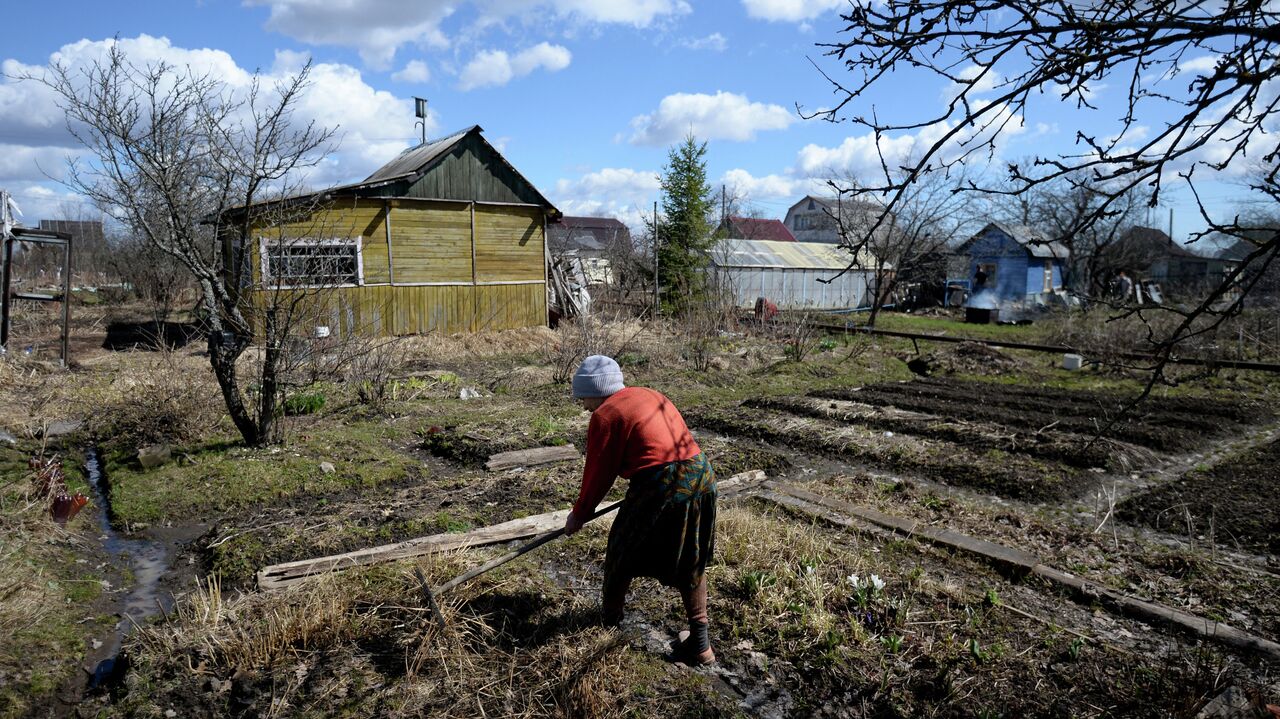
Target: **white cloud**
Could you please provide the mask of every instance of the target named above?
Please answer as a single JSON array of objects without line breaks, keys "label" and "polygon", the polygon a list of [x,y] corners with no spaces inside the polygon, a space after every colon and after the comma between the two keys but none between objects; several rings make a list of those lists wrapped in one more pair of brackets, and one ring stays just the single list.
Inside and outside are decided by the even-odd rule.
[{"label": "white cloud", "polygon": [[470,33],[512,18],[542,25],[591,24],[624,24],[646,29],[661,19],[690,13],[690,5],[682,0],[279,0],[244,0],[245,4],[269,8],[266,28],[311,45],[325,45],[355,48],[368,66],[381,70],[390,68],[397,52],[407,44],[431,50],[452,46],[451,32],[443,26],[462,6],[474,5],[480,15],[472,28],[461,28],[457,33]]},{"label": "white cloud", "polygon": [[681,43],[684,47],[694,50],[710,50],[718,52],[722,52],[726,50],[728,46],[727,40],[720,32],[716,32],[701,38],[686,38]]},{"label": "white cloud", "polygon": [[746,170],[735,168],[724,173],[719,183],[732,189],[734,194],[755,201],[780,198],[790,198],[797,194],[797,188],[808,183],[793,177],[772,174],[756,177]]},{"label": "white cloud", "polygon": [[[848,137],[837,146],[831,148],[809,143],[799,151],[797,170],[804,175],[812,177],[837,177],[847,175],[882,176],[881,156],[891,170],[909,160],[916,158],[946,136],[953,127],[951,123],[942,122],[922,128],[917,133],[905,133],[877,138],[874,132]],[[982,144],[999,127],[1004,126],[995,143],[995,157],[999,157],[1010,141],[1026,131],[1022,118],[1013,114],[1004,106],[984,116],[990,123],[976,130],[966,130],[957,134],[943,146],[936,158],[939,162],[952,162],[969,150],[974,150],[969,160],[975,163],[986,163],[989,157]],[[981,109],[983,105],[974,103],[975,112]]]},{"label": "white cloud", "polygon": [[[991,92],[1004,81],[1001,75],[995,71],[972,63],[955,75],[965,82],[950,82],[941,93],[941,101],[945,104],[958,97],[962,90],[968,89],[967,96],[971,99]],[[966,84],[972,81],[972,85]]]},{"label": "white cloud", "polygon": [[756,19],[774,21],[797,22],[811,20],[828,11],[847,5],[848,0],[741,0],[749,16]]},{"label": "white cloud", "polygon": [[655,113],[635,117],[631,122],[633,133],[629,141],[634,144],[663,145],[677,141],[690,132],[700,140],[722,139],[736,141],[753,140],[759,131],[786,129],[797,117],[782,106],[749,101],[747,96],[720,91],[714,95],[678,93],[664,97]]},{"label": "white cloud", "polygon": [[660,181],[656,172],[639,171],[628,168],[605,168],[598,171],[586,173],[576,180],[562,179],[556,183],[552,198],[558,208],[569,215],[591,215],[616,217],[630,227],[639,228],[660,191]]},{"label": "white cloud", "polygon": [[1216,68],[1219,61],[1219,56],[1201,56],[1197,57],[1180,60],[1177,64],[1178,68],[1181,72],[1193,72],[1201,74],[1209,74]]},{"label": "white cloud", "polygon": [[[311,171],[307,181],[316,187],[358,180],[397,155],[418,136],[411,101],[369,86],[357,69],[347,65],[324,63],[312,66],[310,85],[295,104],[294,121],[298,123],[314,122],[323,127],[338,128],[341,142],[337,150]],[[64,125],[65,119],[52,92],[35,81],[15,81],[15,76],[42,74],[47,66],[23,65],[11,60],[3,64],[4,78],[0,80],[0,141],[9,145],[0,149],[0,180],[14,187],[18,181],[42,182],[50,196],[61,196],[61,189],[48,185],[44,172],[57,176],[65,170],[65,155],[81,150]],[[243,93],[250,85],[253,73],[237,65],[228,53],[217,50],[174,47],[168,39],[142,36],[117,41],[130,62],[141,67],[162,61],[219,79],[231,94]],[[50,62],[62,62],[73,74],[104,56],[116,40],[81,41],[64,46],[50,56]],[[306,63],[305,54],[279,52],[271,69],[262,76],[262,86],[269,89]],[[439,130],[434,114],[427,119],[428,135]]]},{"label": "white cloud", "polygon": [[513,56],[501,50],[489,50],[480,52],[462,69],[459,88],[465,91],[481,87],[505,85],[514,78],[524,76],[538,69],[544,69],[550,72],[560,71],[571,63],[571,54],[565,47],[544,42],[522,51]]},{"label": "white cloud", "polygon": [[648,27],[660,18],[681,15],[691,12],[689,4],[683,0],[479,0],[478,4],[484,11],[488,21],[499,21],[508,17],[536,17],[539,11],[548,11],[559,20],[574,20],[582,22],[628,24],[640,28]]},{"label": "white cloud", "polygon": [[5,187],[10,193],[19,207],[21,215],[15,215],[14,219],[24,226],[33,227],[38,226],[41,219],[61,219],[97,218],[102,213],[84,198],[57,187],[50,187],[44,184],[20,182],[6,182]]},{"label": "white cloud", "polygon": [[423,47],[448,47],[449,41],[440,27],[441,23],[454,12],[455,3],[434,1],[408,2],[400,0],[245,0],[246,5],[270,7],[270,14],[265,28],[313,45],[330,45],[356,48],[367,65],[380,69],[388,67],[399,47],[412,42]]},{"label": "white cloud", "polygon": [[429,68],[426,63],[420,60],[412,60],[405,65],[401,70],[396,72],[391,75],[391,79],[397,82],[417,84],[421,84],[429,82],[431,75]]}]

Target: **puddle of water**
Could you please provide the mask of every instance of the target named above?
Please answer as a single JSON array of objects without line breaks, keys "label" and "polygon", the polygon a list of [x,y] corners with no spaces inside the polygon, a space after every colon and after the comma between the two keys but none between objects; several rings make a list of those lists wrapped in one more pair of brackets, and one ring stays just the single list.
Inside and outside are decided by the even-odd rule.
[{"label": "puddle of water", "polygon": [[151,541],[123,537],[111,527],[111,511],[108,486],[96,448],[86,450],[86,468],[93,497],[95,511],[103,543],[113,565],[120,569],[128,569],[132,577],[132,586],[120,607],[121,620],[116,624],[112,636],[93,655],[100,658],[87,685],[90,690],[97,688],[113,679],[122,667],[119,663],[123,640],[133,626],[162,611],[161,599],[158,590],[160,580],[167,570],[169,562],[168,551],[163,544]]}]

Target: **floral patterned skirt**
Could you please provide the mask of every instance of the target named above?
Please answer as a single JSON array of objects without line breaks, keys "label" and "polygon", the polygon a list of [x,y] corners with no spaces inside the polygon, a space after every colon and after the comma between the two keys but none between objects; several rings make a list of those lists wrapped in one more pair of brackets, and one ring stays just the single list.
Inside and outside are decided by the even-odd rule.
[{"label": "floral patterned skirt", "polygon": [[683,590],[692,589],[701,582],[714,547],[716,500],[716,485],[714,469],[703,453],[692,458],[645,470],[631,478],[628,491],[610,532],[604,568],[604,586],[638,577],[653,577],[664,585]]}]

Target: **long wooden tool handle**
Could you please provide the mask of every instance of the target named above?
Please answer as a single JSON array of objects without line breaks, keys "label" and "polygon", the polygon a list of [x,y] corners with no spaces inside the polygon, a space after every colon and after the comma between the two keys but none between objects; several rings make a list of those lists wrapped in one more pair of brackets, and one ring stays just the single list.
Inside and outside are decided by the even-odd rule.
[{"label": "long wooden tool handle", "polygon": [[[559,537],[564,534],[564,529],[560,528],[542,535],[510,552],[462,574],[432,590],[433,594],[440,594],[451,590],[459,585],[523,555]],[[589,522],[615,510],[621,505],[623,501],[618,501],[593,513],[585,522]]]}]

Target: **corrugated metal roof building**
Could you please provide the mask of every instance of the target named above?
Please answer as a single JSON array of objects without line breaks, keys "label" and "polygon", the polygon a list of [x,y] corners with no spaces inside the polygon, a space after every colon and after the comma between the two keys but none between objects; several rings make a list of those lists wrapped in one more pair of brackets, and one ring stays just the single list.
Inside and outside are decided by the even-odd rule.
[{"label": "corrugated metal roof building", "polygon": [[874,285],[875,270],[857,267],[841,274],[850,264],[852,257],[848,251],[832,244],[757,240],[727,239],[717,242],[711,252],[711,270],[717,282],[731,291],[738,306],[751,308],[760,296],[773,302],[781,309],[846,309],[866,306],[869,302],[868,288]]}]

